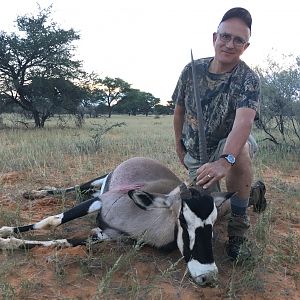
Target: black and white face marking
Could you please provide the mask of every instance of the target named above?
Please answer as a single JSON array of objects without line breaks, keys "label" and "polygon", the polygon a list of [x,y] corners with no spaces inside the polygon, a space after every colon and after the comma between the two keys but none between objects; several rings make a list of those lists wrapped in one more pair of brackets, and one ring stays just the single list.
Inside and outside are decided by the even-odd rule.
[{"label": "black and white face marking", "polygon": [[217,217],[217,210],[212,196],[200,193],[200,192],[191,188],[192,197],[188,199],[182,199],[182,205],[179,217],[177,244],[187,263],[189,271],[194,280],[201,285],[209,283],[216,278],[218,269],[214,261],[212,246],[212,231],[213,225]]}]

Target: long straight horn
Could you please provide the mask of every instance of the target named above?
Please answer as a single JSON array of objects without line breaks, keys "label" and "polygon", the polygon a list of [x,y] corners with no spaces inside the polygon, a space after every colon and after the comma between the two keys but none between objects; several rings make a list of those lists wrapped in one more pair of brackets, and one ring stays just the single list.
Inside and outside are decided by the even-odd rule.
[{"label": "long straight horn", "polygon": [[195,64],[194,62],[192,50],[191,51],[191,56],[192,76],[193,81],[194,99],[195,103],[196,101],[197,117],[198,126],[199,144],[199,150],[200,164],[202,165],[208,162],[207,145],[205,134],[205,128],[203,115],[200,97],[199,95],[199,91],[196,84],[196,77]]}]

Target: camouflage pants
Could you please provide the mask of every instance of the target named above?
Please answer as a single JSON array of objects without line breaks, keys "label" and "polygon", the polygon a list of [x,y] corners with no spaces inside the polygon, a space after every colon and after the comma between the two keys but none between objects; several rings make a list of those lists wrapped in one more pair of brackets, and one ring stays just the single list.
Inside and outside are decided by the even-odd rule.
[{"label": "camouflage pants", "polygon": [[[190,180],[193,180],[196,176],[196,172],[197,170],[200,166],[199,160],[198,160],[194,158],[187,152],[184,158],[184,162],[188,169],[188,173]],[[222,155],[224,146],[225,146],[226,140],[227,139],[222,139],[219,143],[214,153],[210,156],[209,160],[210,162],[218,160],[221,155]],[[251,159],[253,158],[258,149],[258,146],[253,136],[252,137],[251,133],[247,141],[249,145],[249,154]]]},{"label": "camouflage pants", "polygon": [[[228,236],[238,236],[243,237],[246,233],[250,226],[249,218],[247,215],[243,216],[237,216],[231,215],[228,222]],[[198,160],[193,158],[188,152],[184,158],[184,163],[188,167],[189,177],[192,181],[196,176],[196,172],[200,165]],[[216,150],[210,157],[209,161],[214,161],[218,159],[222,155],[224,146],[226,141],[226,138],[220,141]],[[253,158],[258,149],[257,143],[251,134],[248,139],[250,157]],[[213,187],[213,191],[221,191],[219,182]]]}]

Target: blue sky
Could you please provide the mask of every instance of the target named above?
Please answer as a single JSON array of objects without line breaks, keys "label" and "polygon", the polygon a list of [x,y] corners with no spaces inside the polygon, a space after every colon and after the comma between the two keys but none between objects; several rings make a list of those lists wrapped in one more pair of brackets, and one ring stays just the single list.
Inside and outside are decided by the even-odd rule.
[{"label": "blue sky", "polygon": [[188,0],[81,0],[74,1],[66,0],[8,0],[0,12],[0,29],[6,31],[13,31],[14,21],[18,15],[33,14],[37,13],[37,2],[43,9],[53,3],[53,20],[66,29],[73,28],[80,33],[81,39],[77,44],[77,57],[82,60],[87,71],[94,71],[102,76],[119,77],[130,83],[134,87],[153,94],[164,102],[170,99],[182,68],[190,61],[190,50],[193,49],[194,58],[213,56],[212,35],[225,12],[232,7],[241,6],[249,10],[252,15],[253,20],[251,44],[242,57],[250,66],[263,65],[268,55],[280,60],[281,54],[291,54],[300,55],[300,46],[299,5],[297,0],[274,1],[252,0],[243,1],[225,0],[214,1]]}]

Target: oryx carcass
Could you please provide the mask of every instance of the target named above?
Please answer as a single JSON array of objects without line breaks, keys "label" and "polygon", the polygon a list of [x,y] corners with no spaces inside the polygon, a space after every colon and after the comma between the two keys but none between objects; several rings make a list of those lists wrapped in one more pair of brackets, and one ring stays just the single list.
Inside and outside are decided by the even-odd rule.
[{"label": "oryx carcass", "polygon": [[[46,241],[30,241],[13,237],[13,235],[31,230],[46,229],[57,226],[90,213],[98,211],[97,220],[97,228],[93,230],[93,241],[113,240],[122,237],[128,237],[139,240],[158,248],[172,249],[177,245],[185,260],[192,278],[199,284],[208,284],[215,280],[218,270],[214,260],[212,244],[213,225],[217,218],[217,206],[224,208],[231,193],[222,193],[211,195],[188,186],[166,167],[157,161],[152,159],[136,157],[123,162],[112,172],[108,175],[100,177],[80,186],[81,190],[90,190],[93,194],[92,198],[83,202],[71,209],[63,213],[49,217],[34,224],[18,227],[0,227],[0,247],[3,249],[29,247],[36,245],[49,246],[74,246],[88,242],[69,239]],[[52,190],[43,190],[26,193],[27,197],[41,196],[59,192]],[[75,188],[65,189],[69,192]]]}]

